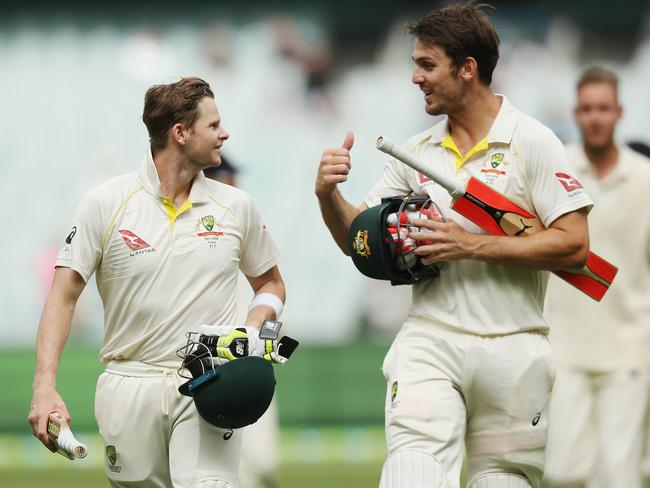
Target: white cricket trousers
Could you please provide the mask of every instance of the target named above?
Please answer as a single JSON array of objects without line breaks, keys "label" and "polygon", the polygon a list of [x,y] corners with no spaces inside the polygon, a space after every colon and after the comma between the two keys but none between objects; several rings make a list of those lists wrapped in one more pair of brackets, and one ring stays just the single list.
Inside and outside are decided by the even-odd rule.
[{"label": "white cricket trousers", "polygon": [[239,455],[241,440],[237,429],[228,440],[224,439],[225,430],[219,429],[205,422],[199,415],[191,398],[181,395],[177,387],[184,382],[175,369],[163,369],[132,361],[111,361],[98,379],[95,402],[95,413],[100,433],[105,445],[105,457],[106,473],[112,486],[123,488],[192,488],[198,486],[216,486],[225,488],[237,486]]},{"label": "white cricket trousers", "polygon": [[645,437],[644,424],[650,387],[647,371],[639,368],[606,373],[597,373],[561,366],[558,370],[550,407],[550,424],[544,485],[550,487],[565,487],[584,486],[590,488],[640,488],[642,484],[641,463],[643,444]]},{"label": "white cricket trousers", "polygon": [[547,432],[547,407],[554,377],[551,348],[546,335],[534,331],[502,336],[480,336],[451,329],[429,320],[409,317],[396,337],[384,360],[383,371],[388,384],[385,411],[385,425],[389,455],[401,450],[421,451],[435,457],[444,468],[450,488],[459,487],[464,450],[467,454],[468,482],[487,473],[514,473],[526,477],[533,488],[540,486],[544,462],[544,450]]}]

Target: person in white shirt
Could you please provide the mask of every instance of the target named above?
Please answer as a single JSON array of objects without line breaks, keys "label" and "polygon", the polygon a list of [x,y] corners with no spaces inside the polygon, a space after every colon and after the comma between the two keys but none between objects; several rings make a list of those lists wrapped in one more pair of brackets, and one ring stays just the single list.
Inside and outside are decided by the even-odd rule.
[{"label": "person in white shirt", "polygon": [[78,298],[93,272],[104,307],[105,331],[100,357],[107,369],[98,379],[94,411],[106,449],[106,472],[112,487],[220,488],[236,486],[241,436],[238,430],[227,434],[201,419],[191,398],[178,393],[180,360],[175,351],[185,343],[185,332],[198,330],[200,324],[237,325],[237,270],[244,273],[255,295],[244,324],[259,328],[263,320],[278,318],[285,298],[285,287],[278,268],[279,253],[250,197],[240,190],[205,178],[202,169],[220,165],[222,144],[230,137],[222,125],[212,91],[206,81],[191,77],[169,84],[152,86],[145,95],[143,118],[150,137],[150,148],[138,170],[112,179],[89,192],[73,217],[72,228],[57,260],[54,280],[43,311],[38,334],[33,395],[29,418],[33,433],[47,448],[54,448],[46,433],[47,414],[56,410],[69,420],[70,415],[56,387],[57,366],[70,330],[70,320]]},{"label": "person in white shirt", "polygon": [[595,66],[585,71],[578,82],[575,118],[582,136],[582,142],[568,145],[569,161],[596,204],[589,217],[591,239],[598,242],[598,252],[619,266],[616,281],[601,303],[596,303],[556,281],[550,282],[546,305],[547,318],[553,325],[550,338],[558,367],[551,405],[545,485],[551,487],[572,487],[578,483],[589,488],[606,487],[636,488],[641,486],[641,460],[644,418],[648,406],[650,350],[650,207],[642,200],[650,184],[650,160],[615,141],[615,130],[623,112],[618,99],[618,80],[613,72]]},{"label": "person in white shirt", "polygon": [[498,57],[498,33],[480,6],[471,5],[447,6],[410,25],[409,31],[415,38],[412,81],[423,92],[426,112],[432,116],[447,115],[439,124],[409,139],[402,147],[422,162],[465,180],[473,176],[538,216],[547,228],[536,235],[521,237],[492,236],[450,209],[450,197],[440,186],[394,160],[388,163],[380,180],[372,189],[360,207],[353,206],[342,195],[337,186],[348,179],[353,134],[347,133],[342,147],[324,150],[318,170],[315,191],[326,224],[343,253],[350,254],[347,232],[354,217],[367,208],[378,204],[381,198],[412,194],[428,194],[439,206],[446,221],[418,220],[414,223],[430,232],[411,232],[413,239],[433,241],[416,249],[424,264],[445,262],[439,278],[414,285],[412,303],[407,319],[388,352],[382,369],[387,382],[385,414],[388,456],[382,471],[381,488],[458,487],[465,446],[467,450],[468,487],[475,488],[518,488],[539,486],[543,470],[547,420],[545,411],[553,381],[551,350],[547,338],[548,326],[541,312],[549,269],[583,267],[589,251],[587,214],[592,202],[575,178],[568,189],[562,182],[572,177],[565,150],[555,135],[540,123],[516,110],[505,97],[492,93],[490,85]]}]

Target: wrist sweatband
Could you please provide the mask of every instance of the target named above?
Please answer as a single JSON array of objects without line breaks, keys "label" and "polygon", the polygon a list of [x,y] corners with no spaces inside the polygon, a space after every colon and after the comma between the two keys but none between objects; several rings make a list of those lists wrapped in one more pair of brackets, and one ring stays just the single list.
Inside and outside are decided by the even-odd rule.
[{"label": "wrist sweatband", "polygon": [[258,306],[264,305],[269,307],[273,309],[275,313],[275,319],[278,320],[283,310],[283,303],[277,296],[273,294],[268,292],[264,292],[254,296],[254,297],[249,306],[249,311]]}]

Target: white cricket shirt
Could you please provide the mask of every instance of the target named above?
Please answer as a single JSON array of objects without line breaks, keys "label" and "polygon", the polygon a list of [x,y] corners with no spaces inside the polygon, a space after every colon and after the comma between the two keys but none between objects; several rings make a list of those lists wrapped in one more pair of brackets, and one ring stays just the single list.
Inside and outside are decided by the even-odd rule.
[{"label": "white cricket shirt", "polygon": [[[438,170],[467,181],[471,176],[490,186],[523,208],[537,215],[546,227],[563,214],[591,205],[591,200],[573,176],[563,145],[551,131],[539,122],[513,108],[506,98],[502,96],[502,104],[488,135],[463,157],[450,136],[447,119],[408,140],[402,147],[424,163],[434,165]],[[543,314],[543,305],[548,272],[468,260],[445,263],[439,278],[413,286],[410,315],[435,320],[453,328],[481,335],[507,334],[528,330],[548,330]],[[378,205],[382,197],[403,196],[411,193],[428,194],[440,207],[445,218],[454,220],[469,232],[486,233],[482,229],[449,208],[452,199],[444,189],[414,170],[392,159],[386,166],[382,177],[364,200],[368,206]]]},{"label": "white cricket shirt", "polygon": [[237,269],[249,276],[260,276],[278,263],[279,253],[249,196],[239,189],[208,179],[200,172],[193,181],[189,198],[179,209],[175,209],[170,199],[162,196],[157,172],[149,151],[139,170],[110,180],[89,192],[79,206],[72,221],[72,229],[55,265],[73,268],[87,281],[95,271],[98,290],[104,305],[105,334],[101,351],[101,361],[132,360],[163,367],[176,367],[180,361],[175,352],[185,341],[185,332],[198,330],[200,324],[236,324]]},{"label": "white cricket shirt", "polygon": [[552,325],[551,340],[558,363],[596,371],[609,371],[624,367],[647,367],[650,363],[650,207],[645,200],[650,187],[650,160],[623,145],[618,145],[619,157],[616,167],[602,180],[598,180],[581,144],[571,144],[567,149],[576,174],[594,200],[595,206],[588,218],[592,250],[618,267],[619,271],[611,287],[599,304],[555,279],[549,285],[546,309],[548,320]]}]

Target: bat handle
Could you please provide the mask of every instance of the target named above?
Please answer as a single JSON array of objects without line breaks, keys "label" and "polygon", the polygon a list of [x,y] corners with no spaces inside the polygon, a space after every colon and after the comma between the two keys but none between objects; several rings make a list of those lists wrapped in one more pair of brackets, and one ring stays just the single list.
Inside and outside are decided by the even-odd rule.
[{"label": "bat handle", "polygon": [[61,431],[56,442],[59,448],[72,459],[75,458],[80,459],[86,457],[88,451],[87,446],[76,439],[69,428],[66,428],[61,430]]},{"label": "bat handle", "polygon": [[441,186],[455,199],[462,197],[465,193],[465,185],[458,179],[452,176],[440,172],[431,167],[424,164],[416,159],[410,154],[395,145],[388,137],[380,136],[376,142],[377,149],[391,156],[424,175],[434,181]]}]

